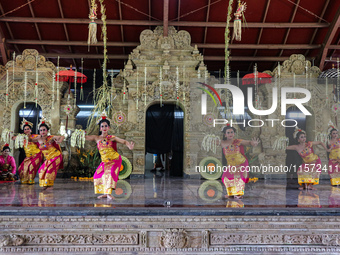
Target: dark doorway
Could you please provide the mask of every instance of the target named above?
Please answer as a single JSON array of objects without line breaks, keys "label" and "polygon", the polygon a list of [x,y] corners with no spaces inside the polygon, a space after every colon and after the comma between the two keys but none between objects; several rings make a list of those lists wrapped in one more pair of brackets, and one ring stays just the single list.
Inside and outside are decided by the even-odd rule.
[{"label": "dark doorway", "polygon": [[163,104],[161,108],[159,104],[156,104],[149,107],[146,113],[146,153],[158,154],[159,155],[164,155],[165,161],[166,162],[165,169],[169,171],[170,176],[183,177],[183,144],[184,122],[184,114],[182,109],[174,104]]}]

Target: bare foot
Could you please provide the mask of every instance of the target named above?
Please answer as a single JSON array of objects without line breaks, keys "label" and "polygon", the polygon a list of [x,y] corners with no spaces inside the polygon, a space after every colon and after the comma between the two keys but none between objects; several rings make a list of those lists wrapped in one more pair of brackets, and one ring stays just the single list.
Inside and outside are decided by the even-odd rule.
[{"label": "bare foot", "polygon": [[42,191],[46,191],[48,188],[49,190],[53,187],[48,186],[44,186],[42,189]]},{"label": "bare foot", "polygon": [[108,200],[113,200],[114,198],[112,195],[108,194],[107,197]]},{"label": "bare foot", "polygon": [[317,190],[317,188],[316,188],[312,185],[310,185],[309,188],[311,190]]},{"label": "bare foot", "polygon": [[106,193],[105,195],[101,195],[97,197],[98,199],[105,198],[107,197]]},{"label": "bare foot", "polygon": [[237,195],[233,197],[236,199],[242,199],[244,197],[240,195]]},{"label": "bare foot", "polygon": [[304,189],[304,187],[300,187],[297,189],[302,190]]}]

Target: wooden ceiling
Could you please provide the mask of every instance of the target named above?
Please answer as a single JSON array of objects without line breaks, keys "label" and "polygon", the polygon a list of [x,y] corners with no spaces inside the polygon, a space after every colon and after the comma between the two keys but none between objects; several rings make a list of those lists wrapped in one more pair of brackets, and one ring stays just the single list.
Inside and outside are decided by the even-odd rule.
[{"label": "wooden ceiling", "polygon": [[[336,58],[340,56],[340,0],[246,0],[247,6],[245,13],[247,24],[243,30],[241,42],[234,41],[230,43],[231,57],[231,70],[252,71],[253,66],[256,62],[260,71],[274,68],[278,61],[282,62],[292,54],[302,54],[322,69],[327,69],[336,62]],[[98,35],[99,43],[89,49],[87,45],[90,0],[0,0],[0,46],[2,65],[9,61],[13,52],[19,54],[25,49],[36,49],[56,65],[58,56],[60,56],[60,66],[81,66],[81,58],[84,58],[84,69],[100,68],[103,58],[103,44],[100,40],[100,26],[98,26]],[[210,71],[216,71],[224,68],[224,34],[226,25],[228,0],[103,0],[106,7],[108,39],[109,69],[122,69],[129,53],[139,44],[139,35],[145,29],[153,29],[157,26],[167,24],[179,30],[187,30],[191,35],[193,45],[197,44],[200,51],[204,56],[204,61]],[[233,13],[238,1],[234,0]]]}]

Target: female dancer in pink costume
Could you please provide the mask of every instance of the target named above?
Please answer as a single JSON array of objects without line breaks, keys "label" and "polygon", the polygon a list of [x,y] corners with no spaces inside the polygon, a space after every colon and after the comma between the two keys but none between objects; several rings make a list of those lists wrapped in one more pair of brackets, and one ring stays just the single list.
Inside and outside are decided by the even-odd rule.
[{"label": "female dancer in pink costume", "polygon": [[328,151],[324,143],[320,142],[321,141],[306,142],[306,133],[304,130],[300,129],[296,126],[293,134],[293,138],[297,141],[298,145],[291,145],[286,148],[288,150],[296,150],[299,154],[303,160],[303,164],[299,168],[297,173],[298,175],[298,182],[300,186],[304,186],[299,188],[300,190],[305,189],[316,189],[312,186],[319,184],[319,178],[322,168],[320,157],[314,154],[313,145],[321,145]]},{"label": "female dancer in pink costume", "polygon": [[235,198],[241,198],[244,194],[245,183],[248,183],[249,177],[248,161],[244,154],[243,146],[246,145],[257,146],[260,140],[254,138],[250,141],[251,140],[234,139],[236,129],[228,124],[222,131],[223,137],[221,144],[223,150],[223,154],[228,164],[223,164],[223,174],[221,179],[225,186],[229,197],[233,196]]},{"label": "female dancer in pink costume", "polygon": [[14,176],[16,173],[16,165],[15,161],[13,157],[9,155],[10,151],[10,148],[8,144],[5,144],[2,149],[2,155],[0,155],[0,180],[5,181],[15,181]]},{"label": "female dancer in pink costume", "polygon": [[[39,148],[39,142],[32,142],[32,139],[36,139],[40,136],[32,133],[33,123],[28,121],[24,117],[20,127],[28,137],[30,139],[27,141],[25,140],[24,148],[26,156],[24,160],[20,165],[18,170],[20,179],[22,184],[34,184],[34,179],[43,159],[43,155]],[[16,139],[15,135],[12,140]]]},{"label": "female dancer in pink costume", "polygon": [[48,135],[48,132],[51,126],[49,122],[48,123],[43,117],[38,125],[39,129],[40,136],[31,140],[34,142],[39,142],[39,148],[43,154],[45,158],[45,160],[39,169],[39,184],[45,191],[49,187],[53,187],[56,176],[58,170],[63,168],[63,161],[62,152],[59,144],[64,140],[64,136],[58,136]]},{"label": "female dancer in pink costume", "polygon": [[330,122],[329,125],[328,132],[329,136],[329,140],[326,147],[330,148],[329,160],[328,165],[328,172],[330,176],[331,185],[340,185],[340,139],[338,136],[338,129],[334,126],[332,122]]},{"label": "female dancer in pink costume", "polygon": [[107,135],[110,128],[110,119],[107,118],[105,111],[104,111],[101,116],[98,123],[100,127],[100,135],[89,135],[84,137],[88,141],[96,141],[98,149],[101,156],[102,162],[98,167],[93,177],[94,181],[95,194],[104,194],[99,196],[98,195],[98,199],[102,198],[113,199],[112,192],[116,187],[116,185],[122,161],[121,157],[117,151],[117,143],[125,144],[131,151],[134,146],[134,142],[129,142],[112,135]]}]

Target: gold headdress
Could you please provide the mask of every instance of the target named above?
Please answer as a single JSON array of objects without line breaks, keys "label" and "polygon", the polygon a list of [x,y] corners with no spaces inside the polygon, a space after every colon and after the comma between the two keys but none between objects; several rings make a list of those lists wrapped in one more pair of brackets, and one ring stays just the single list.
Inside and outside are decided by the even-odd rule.
[{"label": "gold headdress", "polygon": [[38,123],[38,128],[40,128],[40,125],[45,124],[50,130],[51,126],[50,122],[49,122],[44,118],[46,117],[42,117],[40,120],[39,125]]},{"label": "gold headdress", "polygon": [[105,110],[101,113],[99,120],[98,118],[96,125],[97,124],[101,123],[100,122],[100,121],[105,120],[107,120],[111,123],[112,122],[110,118],[108,118],[108,117]]},{"label": "gold headdress", "polygon": [[304,133],[306,136],[306,132],[298,127],[299,126],[296,126],[293,134],[293,138],[296,139],[297,138],[297,134],[300,132]]},{"label": "gold headdress", "polygon": [[33,123],[28,121],[24,118],[23,119],[21,123],[20,127],[23,131],[24,127],[25,126],[27,125],[30,126],[31,130],[33,127]]},{"label": "gold headdress", "polygon": [[337,132],[338,130],[332,122],[333,121],[329,121],[328,126],[327,133],[330,134],[331,130],[335,129]]}]

